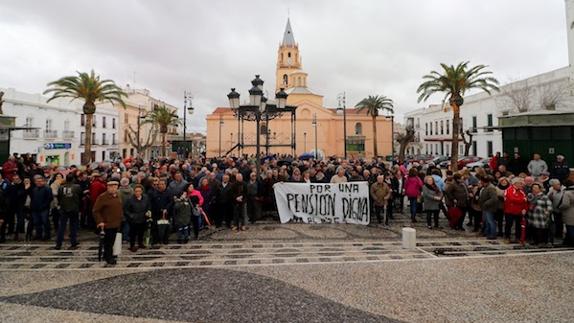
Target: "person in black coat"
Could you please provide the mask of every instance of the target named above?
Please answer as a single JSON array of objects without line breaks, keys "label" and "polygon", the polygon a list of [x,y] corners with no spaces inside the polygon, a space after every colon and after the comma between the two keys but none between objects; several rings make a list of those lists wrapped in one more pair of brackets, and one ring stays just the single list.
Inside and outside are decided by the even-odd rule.
[{"label": "person in black coat", "polygon": [[167,189],[167,183],[165,179],[160,179],[158,183],[157,189],[152,190],[149,194],[151,204],[152,220],[153,218],[151,232],[152,230],[152,244],[158,244],[164,241],[159,241],[159,234],[157,225],[157,221],[163,219],[168,219],[171,213],[171,209],[173,202],[173,193]]},{"label": "person in black coat", "polygon": [[134,194],[124,202],[124,215],[130,226],[129,236],[130,242],[130,250],[135,253],[138,249],[135,245],[137,239],[139,249],[140,248],[144,248],[143,239],[146,226],[146,216],[149,211],[151,211],[151,205],[150,200],[144,192],[144,188],[141,184],[137,184],[134,188]]},{"label": "person in black coat", "polygon": [[46,181],[44,177],[37,174],[34,178],[34,187],[25,187],[27,193],[30,197],[31,202],[30,207],[32,217],[36,232],[34,237],[38,240],[50,240],[50,227],[49,216],[50,206],[53,199],[52,190],[46,185]]},{"label": "person in black coat", "polygon": [[232,218],[233,214],[232,199],[231,191],[232,183],[230,182],[230,178],[228,174],[223,175],[221,184],[218,185],[217,206],[218,211],[215,217],[215,223],[216,227],[221,227],[224,220],[227,226],[231,227]]},{"label": "person in black coat", "polygon": [[560,180],[563,185],[568,178],[570,174],[570,169],[563,155],[557,155],[556,160],[552,165],[550,169],[550,179],[554,178]]},{"label": "person in black coat", "polygon": [[243,177],[241,173],[236,174],[236,180],[231,186],[231,194],[233,206],[233,221],[232,230],[239,230],[246,231],[245,220],[246,203],[248,198],[247,191],[247,184],[243,181]]},{"label": "person in black coat", "polygon": [[0,242],[4,242],[5,240],[6,233],[11,234],[15,231],[14,240],[18,240],[19,233],[25,233],[25,219],[24,206],[26,199],[27,193],[24,187],[24,185],[19,175],[15,174],[12,179],[12,183],[7,186],[4,195],[7,210],[4,215],[4,222],[0,227]]},{"label": "person in black coat", "polygon": [[521,156],[517,153],[514,154],[514,159],[511,160],[508,164],[508,165],[507,169],[511,172],[516,176],[517,176],[521,173],[526,173],[527,171],[527,162],[521,158]]}]

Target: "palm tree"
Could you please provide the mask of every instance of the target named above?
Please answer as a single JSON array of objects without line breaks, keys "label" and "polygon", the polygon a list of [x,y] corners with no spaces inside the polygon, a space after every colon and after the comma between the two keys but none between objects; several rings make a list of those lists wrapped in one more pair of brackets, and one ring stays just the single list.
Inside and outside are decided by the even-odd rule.
[{"label": "palm tree", "polygon": [[169,109],[164,105],[162,106],[155,106],[152,112],[148,114],[145,123],[151,123],[158,126],[160,132],[162,137],[162,155],[166,157],[166,145],[167,147],[166,139],[166,135],[170,126],[178,126],[181,122],[178,117],[177,112]]},{"label": "palm tree", "polygon": [[128,95],[111,80],[101,80],[99,76],[93,70],[89,73],[81,72],[77,72],[78,76],[66,76],[47,84],[48,88],[43,94],[53,93],[47,101],[48,102],[58,98],[65,98],[80,99],[84,100],[83,113],[85,116],[85,133],[84,154],[81,162],[85,165],[91,162],[92,131],[93,117],[96,110],[96,103],[107,102],[119,104],[125,108],[125,103],[122,98]]},{"label": "palm tree", "polygon": [[440,92],[445,94],[443,101],[444,102],[448,99],[449,104],[453,111],[453,123],[451,154],[451,168],[454,172],[458,170],[458,154],[460,127],[460,108],[464,102],[463,97],[468,90],[475,89],[481,89],[490,95],[492,91],[499,91],[498,84],[498,80],[491,76],[492,72],[484,70],[487,66],[483,65],[479,65],[472,67],[468,67],[469,61],[458,63],[458,66],[441,64],[443,74],[432,70],[430,74],[423,76],[424,81],[416,91],[419,95],[418,102],[425,101],[434,93]]},{"label": "palm tree", "polygon": [[[367,115],[371,115],[372,119],[373,142],[374,146],[374,156],[377,157],[378,155],[377,142],[377,134],[376,119],[380,112],[385,112],[394,113],[394,107],[392,99],[389,98],[383,95],[378,95],[372,96],[370,95],[366,98],[365,98],[358,103],[356,107],[359,112],[366,111]],[[393,140],[391,138],[391,144],[393,144]]]}]

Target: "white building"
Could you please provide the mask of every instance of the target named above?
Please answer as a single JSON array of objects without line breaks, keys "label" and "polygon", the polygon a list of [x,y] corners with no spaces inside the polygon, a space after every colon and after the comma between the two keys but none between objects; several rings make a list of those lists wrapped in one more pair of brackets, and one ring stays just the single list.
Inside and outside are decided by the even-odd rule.
[{"label": "white building", "polygon": [[[570,112],[574,111],[574,85],[573,81],[574,43],[574,30],[570,27],[574,26],[574,0],[565,0],[566,5],[569,57],[570,65],[565,67],[502,86],[500,92],[489,95],[485,92],[464,96],[465,102],[461,107],[462,131],[470,130],[472,137],[472,145],[468,154],[483,157],[491,156],[494,152],[502,152],[502,136],[500,131],[496,129],[498,125],[498,117],[544,111],[551,113]],[[452,138],[452,112],[449,106],[432,104],[427,107],[411,111],[405,114],[405,124],[412,124],[415,130],[415,142],[409,145],[407,149],[407,154],[419,154],[450,155]],[[464,144],[460,139],[459,150],[461,156],[464,152]]]},{"label": "white building", "polygon": [[[29,153],[34,156],[37,162],[42,165],[57,165],[66,166],[80,163],[83,152],[83,143],[84,134],[82,108],[82,101],[71,101],[62,99],[46,102],[48,98],[39,94],[32,94],[19,92],[14,89],[1,89],[5,92],[3,106],[4,114],[16,117],[15,124],[18,127],[36,128],[29,130],[15,130],[11,132],[10,154],[18,153],[23,154]],[[95,114],[94,144],[92,152],[95,161],[109,160],[115,157],[119,152],[117,141],[118,136],[117,131],[119,115],[117,110],[98,106]]]}]

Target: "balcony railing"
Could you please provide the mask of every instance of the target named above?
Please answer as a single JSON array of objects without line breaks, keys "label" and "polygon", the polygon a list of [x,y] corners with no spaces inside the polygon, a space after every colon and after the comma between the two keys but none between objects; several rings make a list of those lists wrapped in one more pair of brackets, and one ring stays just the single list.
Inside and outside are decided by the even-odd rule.
[{"label": "balcony railing", "polygon": [[44,137],[47,139],[53,139],[57,138],[57,130],[45,130],[44,133]]},{"label": "balcony railing", "polygon": [[23,133],[23,138],[26,139],[35,139],[39,138],[39,129],[32,129],[28,130],[25,130]]},{"label": "balcony railing", "polygon": [[64,130],[63,133],[63,138],[66,139],[73,139],[75,135],[75,132],[74,131]]}]

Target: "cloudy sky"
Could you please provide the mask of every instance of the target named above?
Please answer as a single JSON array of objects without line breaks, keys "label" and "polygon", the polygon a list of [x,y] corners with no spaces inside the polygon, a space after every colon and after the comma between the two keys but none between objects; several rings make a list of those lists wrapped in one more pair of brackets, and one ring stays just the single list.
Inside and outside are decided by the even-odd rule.
[{"label": "cloudy sky", "polygon": [[[245,97],[254,74],[261,74],[269,92],[273,92],[276,55],[289,11],[296,41],[299,43],[305,71],[309,73],[308,83],[313,90],[325,96],[325,105],[335,107],[337,93],[346,91],[348,105],[353,105],[369,94],[384,94],[394,99],[398,115],[424,105],[416,103],[416,89],[422,76],[438,66],[440,62],[455,64],[463,60],[489,65],[501,82],[506,82],[563,67],[568,65],[564,0],[321,0],[315,1],[293,0],[226,1],[158,0],[3,0],[0,4],[0,86],[35,93],[43,92],[47,82],[75,72],[92,69],[122,85],[129,84],[150,89],[154,96],[181,107],[184,89],[194,92],[196,112],[190,119],[193,130],[205,130],[205,115],[218,106],[226,106],[229,87],[236,87]],[[436,103],[442,98],[438,96],[433,98]]]}]

